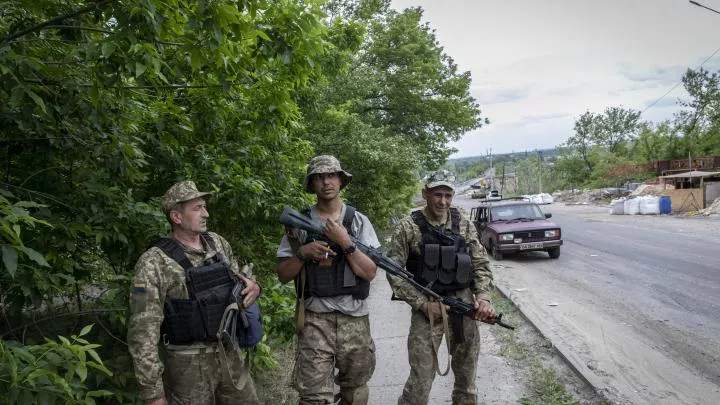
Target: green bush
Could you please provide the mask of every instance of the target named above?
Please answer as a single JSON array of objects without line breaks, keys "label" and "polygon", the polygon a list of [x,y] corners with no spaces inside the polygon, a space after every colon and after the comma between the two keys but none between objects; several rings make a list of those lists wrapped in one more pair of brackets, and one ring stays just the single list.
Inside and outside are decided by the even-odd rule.
[{"label": "green bush", "polygon": [[112,372],[107,369],[96,350],[100,345],[90,343],[82,337],[91,332],[92,324],[84,327],[78,335],[72,335],[69,339],[60,335],[57,340],[46,339],[45,344],[35,345],[24,345],[18,342],[0,340],[0,392],[4,393],[5,399],[8,403],[27,404],[95,404],[95,398],[108,398],[114,395],[111,391],[91,388],[98,374],[112,376]]}]

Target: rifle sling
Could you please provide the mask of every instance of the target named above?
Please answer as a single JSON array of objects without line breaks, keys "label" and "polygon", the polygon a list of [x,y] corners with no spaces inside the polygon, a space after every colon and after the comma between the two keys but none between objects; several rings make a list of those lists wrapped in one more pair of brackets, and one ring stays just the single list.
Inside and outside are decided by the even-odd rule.
[{"label": "rifle sling", "polygon": [[[305,263],[303,263],[299,275],[299,285],[296,291],[298,290],[295,311],[295,322],[296,334],[300,334],[304,328],[305,316],[305,303],[304,294],[306,279]],[[289,231],[287,235],[289,244],[291,245],[291,249],[294,255],[296,255],[300,247],[299,241]]]},{"label": "rifle sling", "polygon": [[305,316],[305,303],[304,294],[306,279],[306,273],[305,266],[303,263],[300,273],[300,292],[297,298],[295,315],[296,331],[297,335],[301,334],[304,328]]},{"label": "rifle sling", "polygon": [[[220,361],[223,372],[226,372],[232,384],[238,391],[242,391],[248,382],[248,373],[241,373],[240,379],[236,381],[231,371],[227,360],[227,356],[223,342],[223,335],[229,327],[233,332],[232,338],[235,338],[235,331],[238,313],[240,309],[236,301],[227,306],[223,314],[217,334]],[[232,352],[238,356],[238,361],[243,361],[240,347],[237,344],[235,339],[232,345]],[[248,367],[251,367],[251,352],[248,348],[247,355]]]},{"label": "rifle sling", "polygon": [[[448,355],[447,358],[447,363],[444,372],[441,372],[438,361],[438,348],[435,347],[433,336],[433,321],[434,317],[431,313],[430,306],[432,303],[438,301],[428,301],[428,309],[427,309],[430,328],[430,342],[434,356],[434,362],[436,371],[440,376],[444,376],[448,374],[450,369],[451,355],[450,356],[449,337],[448,316],[444,304],[440,303],[441,313],[444,331],[446,338],[446,346]],[[441,345],[442,341],[442,334],[438,344]]]}]

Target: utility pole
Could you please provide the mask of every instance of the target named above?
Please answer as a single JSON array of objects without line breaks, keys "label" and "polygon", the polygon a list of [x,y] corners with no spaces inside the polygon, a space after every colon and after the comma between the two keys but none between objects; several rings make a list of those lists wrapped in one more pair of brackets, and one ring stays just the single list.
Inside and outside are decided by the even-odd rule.
[{"label": "utility pole", "polygon": [[486,188],[490,190],[494,188],[494,176],[492,154],[492,148],[487,149],[487,154],[489,158],[490,164],[489,175],[490,173],[489,186],[489,188],[486,184]]},{"label": "utility pole", "polygon": [[502,175],[501,182],[500,195],[502,196],[503,194],[505,178],[505,171],[506,163],[504,163],[502,167]]},{"label": "utility pole", "polygon": [[539,186],[538,187],[539,191],[538,192],[539,194],[542,193],[542,151],[539,150],[538,152],[539,172],[539,177],[538,182]]}]

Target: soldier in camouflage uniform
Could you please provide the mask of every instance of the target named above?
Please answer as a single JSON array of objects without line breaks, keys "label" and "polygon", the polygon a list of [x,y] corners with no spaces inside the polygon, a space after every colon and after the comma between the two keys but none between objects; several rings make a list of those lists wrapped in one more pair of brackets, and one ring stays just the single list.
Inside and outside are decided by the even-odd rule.
[{"label": "soldier in camouflage uniform", "polygon": [[[398,401],[398,405],[427,405],[430,391],[438,367],[436,353],[444,333],[448,333],[447,340],[451,357],[451,365],[455,378],[451,402],[456,405],[476,404],[477,398],[475,381],[480,345],[478,321],[495,321],[495,311],[490,301],[490,294],[493,288],[493,278],[486,252],[479,242],[475,228],[462,212],[451,206],[454,190],[454,175],[446,170],[439,170],[427,178],[422,194],[427,206],[400,221],[394,226],[388,248],[388,256],[412,271],[413,259],[423,263],[421,249],[426,249],[427,236],[422,234],[418,222],[423,223],[447,233],[452,227],[453,215],[458,223],[460,236],[464,238],[470,262],[469,281],[457,289],[439,293],[458,298],[475,306],[474,320],[463,316],[460,328],[464,336],[457,336],[454,330],[443,326],[441,304],[436,301],[431,301],[406,281],[386,273],[395,297],[408,303],[412,307],[411,323],[408,339],[408,352],[411,371],[401,396]],[[434,318],[431,331],[430,317]]]},{"label": "soldier in camouflage uniform", "polygon": [[376,368],[375,345],[371,336],[367,301],[370,282],[376,275],[377,266],[351,242],[348,231],[364,244],[378,248],[380,244],[372,225],[366,216],[342,202],[339,193],[351,180],[352,176],[341,168],[339,161],[334,156],[322,155],[312,159],[309,164],[305,181],[305,191],[316,194],[316,203],[304,214],[324,223],[326,239],[319,235],[309,235],[303,230],[287,228],[277,253],[278,265],[276,269],[280,282],[285,283],[294,279],[298,295],[297,312],[298,346],[292,380],[293,387],[299,392],[300,404],[333,404],[333,373],[339,369],[334,381],[340,388],[340,405],[365,405],[368,401],[368,382]]},{"label": "soldier in camouflage uniform", "polygon": [[[133,360],[140,398],[147,404],[180,404],[184,405],[213,404],[259,404],[252,379],[249,374],[248,360],[232,352],[221,359],[217,342],[205,341],[182,345],[167,344],[165,335],[161,348],[164,356],[161,362],[158,344],[161,340],[160,332],[164,317],[164,302],[168,299],[189,299],[183,267],[155,245],[142,254],[136,265],[132,282],[131,303],[131,313],[128,329],[128,347]],[[240,269],[229,244],[222,236],[206,231],[208,214],[205,203],[212,193],[198,191],[193,181],[182,181],[172,186],[164,195],[163,208],[172,228],[170,236],[181,247],[192,266],[199,266],[215,255],[227,264],[234,274],[246,282],[246,289],[242,291],[245,307],[249,306],[259,296],[260,290],[247,265]]]}]

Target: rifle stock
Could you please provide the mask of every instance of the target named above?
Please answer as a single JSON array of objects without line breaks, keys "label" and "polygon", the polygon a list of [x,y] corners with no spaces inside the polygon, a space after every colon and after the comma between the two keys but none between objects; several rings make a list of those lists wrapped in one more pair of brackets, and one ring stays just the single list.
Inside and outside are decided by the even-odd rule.
[{"label": "rifle stock", "polygon": [[[401,278],[408,282],[424,294],[441,302],[449,307],[451,311],[465,316],[472,317],[474,310],[473,306],[456,298],[442,296],[417,282],[411,273],[378,250],[362,243],[356,238],[350,235],[352,242],[378,266],[393,275]],[[279,222],[287,226],[319,234],[324,234],[323,226],[320,222],[314,221],[295,210],[289,207],[285,207],[279,218]],[[487,322],[498,325],[508,329],[513,329],[515,328],[501,321],[502,314],[498,314],[494,322]]]}]

